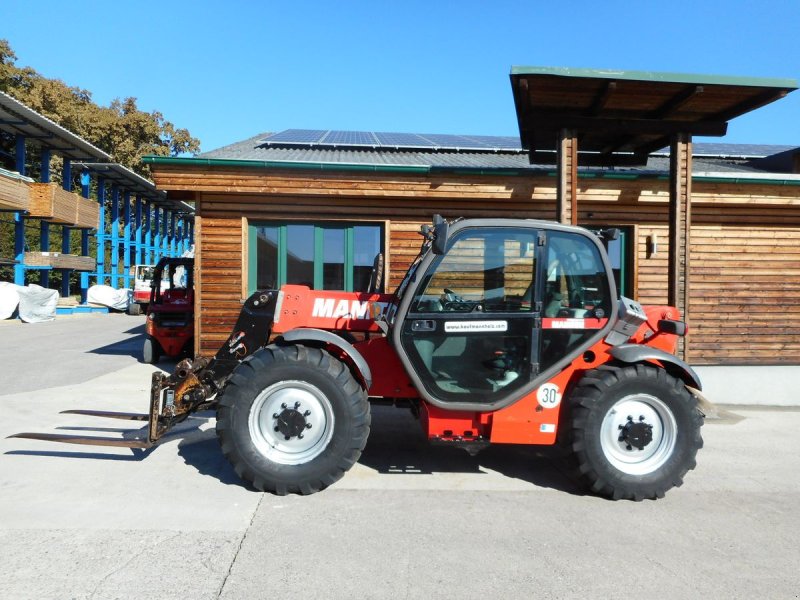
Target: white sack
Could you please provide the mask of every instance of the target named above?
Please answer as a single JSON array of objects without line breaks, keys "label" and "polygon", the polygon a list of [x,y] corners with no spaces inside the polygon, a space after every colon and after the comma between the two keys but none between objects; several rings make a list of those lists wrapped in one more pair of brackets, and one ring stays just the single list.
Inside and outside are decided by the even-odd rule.
[{"label": "white sack", "polygon": [[22,321],[30,323],[49,321],[55,318],[59,294],[56,290],[47,289],[35,284],[31,284],[25,287],[16,287],[20,297],[19,308],[19,316]]},{"label": "white sack", "polygon": [[18,289],[19,287],[12,283],[6,282],[0,282],[0,320],[9,319],[17,308],[20,300]]},{"label": "white sack", "polygon": [[117,310],[124,311],[127,309],[130,299],[130,290],[126,289],[116,289],[106,285],[94,285],[89,287],[87,294],[87,303],[99,304]]}]

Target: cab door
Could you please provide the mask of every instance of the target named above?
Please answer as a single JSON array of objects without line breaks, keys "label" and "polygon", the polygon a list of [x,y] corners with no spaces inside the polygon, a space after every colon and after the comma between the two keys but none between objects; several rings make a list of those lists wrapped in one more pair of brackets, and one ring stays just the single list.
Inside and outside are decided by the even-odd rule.
[{"label": "cab door", "polygon": [[405,313],[398,323],[399,333],[395,332],[396,347],[412,378],[434,402],[460,408],[475,405],[494,406],[508,399],[528,383],[538,370],[541,294],[537,278],[543,241],[539,229],[524,227],[487,227],[458,228],[451,234],[445,254],[432,257],[412,290],[410,299],[404,299]]}]

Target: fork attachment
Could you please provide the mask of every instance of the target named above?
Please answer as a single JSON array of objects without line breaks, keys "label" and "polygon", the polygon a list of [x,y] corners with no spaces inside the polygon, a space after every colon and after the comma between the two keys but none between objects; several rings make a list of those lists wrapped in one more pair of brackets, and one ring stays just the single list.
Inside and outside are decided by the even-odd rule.
[{"label": "fork attachment", "polygon": [[[7,437],[41,440],[83,445],[122,447],[145,449],[153,446],[175,425],[183,421],[193,412],[213,407],[215,403],[214,397],[240,362],[268,342],[278,297],[278,291],[258,291],[248,298],[227,341],[210,361],[205,358],[185,359],[178,363],[172,375],[156,372],[152,375],[149,412],[145,414],[79,409],[65,410],[61,414],[73,414],[134,421],[144,421],[148,423],[146,437],[119,438],[51,433],[18,433]],[[142,430],[130,430],[123,434],[137,434]]]},{"label": "fork attachment", "polygon": [[[22,438],[75,444],[134,448],[145,449],[154,446],[158,441],[171,427],[185,419],[188,415],[202,407],[210,393],[208,386],[202,384],[196,374],[207,366],[207,361],[200,359],[193,361],[187,359],[178,364],[175,373],[169,376],[159,372],[153,373],[152,380],[149,412],[145,414],[81,409],[65,410],[60,414],[75,414],[105,418],[147,422],[147,438],[127,437],[118,438],[94,436],[83,436],[55,433],[20,433],[8,436],[14,438]],[[138,434],[141,430],[130,430],[123,434]]]}]

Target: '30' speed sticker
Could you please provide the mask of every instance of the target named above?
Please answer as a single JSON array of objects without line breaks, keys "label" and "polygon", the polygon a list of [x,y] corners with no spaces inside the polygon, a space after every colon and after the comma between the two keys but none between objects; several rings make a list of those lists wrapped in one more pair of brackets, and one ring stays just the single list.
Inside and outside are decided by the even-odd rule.
[{"label": "'30' speed sticker", "polygon": [[557,385],[552,383],[547,383],[538,388],[537,393],[537,399],[539,404],[544,408],[555,408],[561,403],[562,396]]}]

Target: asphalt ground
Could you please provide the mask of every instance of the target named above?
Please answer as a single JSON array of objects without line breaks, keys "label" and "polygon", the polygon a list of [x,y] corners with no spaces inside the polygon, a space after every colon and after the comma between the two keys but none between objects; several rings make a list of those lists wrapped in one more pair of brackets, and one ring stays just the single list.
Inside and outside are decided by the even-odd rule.
[{"label": "asphalt ground", "polygon": [[614,502],[581,493],[550,459],[527,447],[495,446],[474,457],[456,449],[428,446],[407,411],[375,406],[370,441],[359,463],[335,486],[311,497],[278,497],[245,489],[218,449],[211,412],[191,417],[154,450],[136,450],[62,445],[5,436],[21,431],[65,432],[92,435],[125,435],[126,423],[58,413],[69,408],[145,411],[152,366],[140,363],[143,317],[86,315],[35,325],[0,323],[0,512],[0,598],[419,598],[442,597],[485,598],[797,598],[800,593],[800,435],[800,409],[729,406],[703,428],[705,446],[684,485],[657,502]]}]

